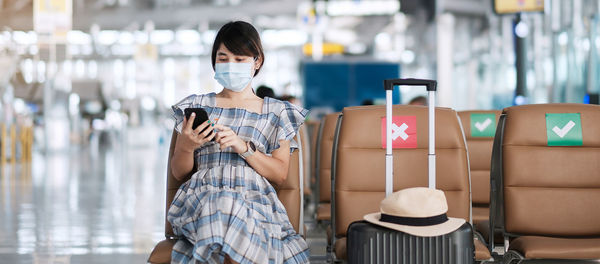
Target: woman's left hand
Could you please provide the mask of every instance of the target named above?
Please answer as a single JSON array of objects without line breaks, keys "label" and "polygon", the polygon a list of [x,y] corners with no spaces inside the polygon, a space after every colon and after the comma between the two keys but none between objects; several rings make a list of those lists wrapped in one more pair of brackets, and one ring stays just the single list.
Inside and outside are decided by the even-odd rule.
[{"label": "woman's left hand", "polygon": [[219,124],[215,124],[214,128],[220,131],[217,133],[215,138],[216,142],[220,144],[220,149],[223,150],[228,147],[232,147],[233,151],[239,154],[243,153],[247,151],[247,146],[246,142],[239,137],[231,128]]}]

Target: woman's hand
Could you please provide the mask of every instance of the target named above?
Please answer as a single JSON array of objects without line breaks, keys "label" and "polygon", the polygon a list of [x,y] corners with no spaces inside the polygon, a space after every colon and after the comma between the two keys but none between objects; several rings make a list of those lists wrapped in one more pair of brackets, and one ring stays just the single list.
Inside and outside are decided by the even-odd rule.
[{"label": "woman's hand", "polygon": [[[213,139],[217,134],[213,132],[214,128],[211,124],[209,119],[200,125],[196,129],[192,129],[195,117],[195,113],[192,113],[188,121],[184,116],[181,133],[177,138],[176,146],[176,150],[192,153],[195,149],[199,148],[207,142]],[[206,128],[202,133],[199,132]]]},{"label": "woman's hand", "polygon": [[228,147],[232,147],[233,151],[239,154],[243,153],[247,151],[247,146],[246,142],[239,137],[231,128],[218,124],[213,127],[219,131],[216,136],[216,142],[220,144],[220,149],[223,150]]}]

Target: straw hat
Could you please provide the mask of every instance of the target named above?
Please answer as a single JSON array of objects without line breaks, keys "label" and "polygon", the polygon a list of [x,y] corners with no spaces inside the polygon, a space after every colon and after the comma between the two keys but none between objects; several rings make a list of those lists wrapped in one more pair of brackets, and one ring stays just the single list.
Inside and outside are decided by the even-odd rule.
[{"label": "straw hat", "polygon": [[417,236],[427,237],[444,235],[452,232],[456,230],[465,223],[465,219],[447,217],[448,205],[443,191],[421,187],[409,188],[398,191],[385,198],[380,204],[380,212],[365,215],[364,219],[371,223]]}]

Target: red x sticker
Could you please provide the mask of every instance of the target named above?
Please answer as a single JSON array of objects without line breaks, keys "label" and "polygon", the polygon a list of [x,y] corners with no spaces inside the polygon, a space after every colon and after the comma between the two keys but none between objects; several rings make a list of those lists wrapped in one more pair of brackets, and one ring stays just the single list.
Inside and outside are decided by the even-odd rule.
[{"label": "red x sticker", "polygon": [[[393,116],[392,121],[392,148],[417,148],[417,137],[416,116]],[[381,123],[381,128],[382,148],[386,148],[386,117],[383,117]]]}]

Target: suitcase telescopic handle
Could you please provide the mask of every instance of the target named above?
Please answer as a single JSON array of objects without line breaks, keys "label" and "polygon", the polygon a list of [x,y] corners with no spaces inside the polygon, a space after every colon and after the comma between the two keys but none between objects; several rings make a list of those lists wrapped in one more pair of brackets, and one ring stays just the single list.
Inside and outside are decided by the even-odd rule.
[{"label": "suitcase telescopic handle", "polygon": [[384,84],[385,90],[393,90],[395,85],[396,86],[400,85],[413,86],[425,86],[428,92],[429,91],[434,91],[434,93],[437,89],[437,81],[433,80],[419,79],[414,79],[410,78],[408,79],[392,79],[384,80]]},{"label": "suitcase telescopic handle", "polygon": [[425,86],[428,92],[429,138],[428,165],[428,187],[434,189],[436,188],[436,171],[435,162],[436,162],[435,149],[435,95],[437,88],[437,81],[433,80],[417,79],[389,79],[384,81],[384,87],[386,91],[386,173],[386,196],[390,195],[393,191],[393,165],[392,142],[391,134],[392,136],[392,93],[395,86],[403,85],[404,86]]}]

